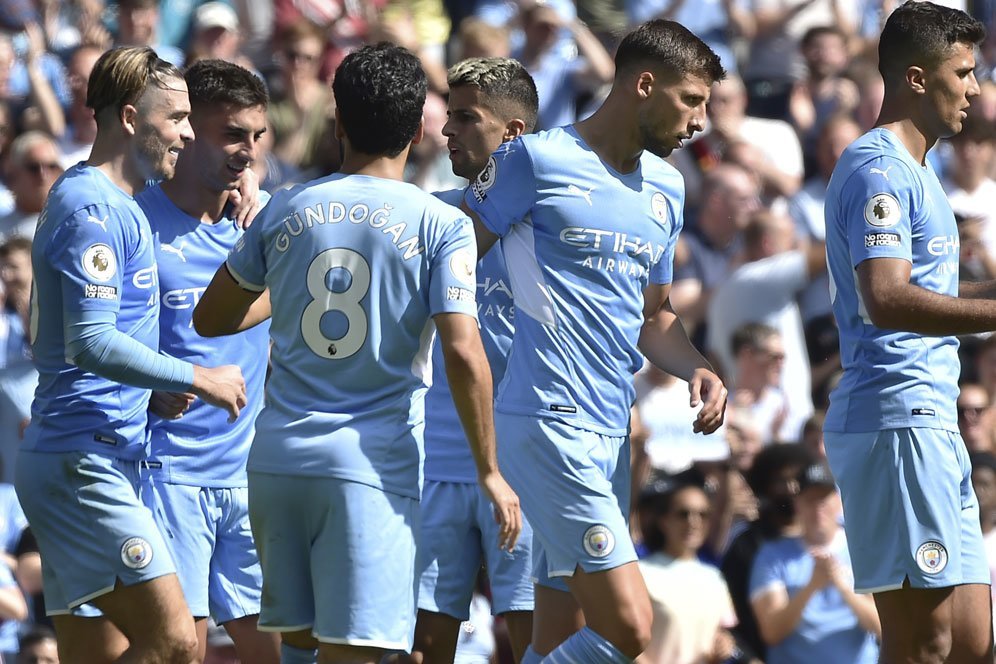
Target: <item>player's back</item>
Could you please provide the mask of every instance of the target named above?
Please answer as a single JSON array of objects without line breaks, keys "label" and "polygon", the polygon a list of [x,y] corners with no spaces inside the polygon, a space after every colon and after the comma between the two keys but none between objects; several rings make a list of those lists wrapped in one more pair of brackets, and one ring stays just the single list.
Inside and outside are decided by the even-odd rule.
[{"label": "player's back", "polygon": [[39,372],[39,383],[32,406],[32,418],[22,448],[43,451],[89,450],[127,458],[139,458],[145,455],[148,390],[110,381],[74,366],[66,346],[65,311],[115,312],[117,330],[157,351],[159,305],[156,266],[147,219],[133,198],[117,187],[98,169],[80,164],[69,169],[53,187],[40,217],[32,249],[33,279],[31,334],[35,365]]},{"label": "player's back", "polygon": [[860,294],[856,267],[865,259],[895,258],[912,262],[910,282],[922,288],[954,297],[958,291],[959,241],[956,223],[939,181],[931,166],[918,164],[893,132],[877,127],[854,142],[843,152],[828,186],[825,210],[827,251],[833,308],[840,332],[841,358],[844,374],[832,396],[825,427],[830,432],[866,432],[890,428],[923,427],[958,431],[955,405],[960,367],[956,337],[936,337],[875,327]]},{"label": "player's back", "polygon": [[405,495],[417,496],[424,388],[429,376],[429,345],[435,330],[428,318],[457,302],[462,313],[474,314],[474,249],[471,223],[462,214],[409,184],[366,176],[337,174],[277,194],[228,259],[229,269],[238,282],[253,287],[269,286],[272,306],[272,371],[248,466],[250,471],[333,477],[366,483]]}]

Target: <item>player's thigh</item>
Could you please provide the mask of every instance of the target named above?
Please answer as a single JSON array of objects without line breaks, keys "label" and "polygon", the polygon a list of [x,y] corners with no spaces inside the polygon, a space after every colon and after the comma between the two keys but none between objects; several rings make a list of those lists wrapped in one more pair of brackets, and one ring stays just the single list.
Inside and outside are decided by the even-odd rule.
[{"label": "player's thigh", "polygon": [[[628,459],[623,469],[619,465],[622,451],[627,442],[625,437],[611,437],[572,427],[555,420],[499,414],[496,418],[496,427],[503,444],[499,447],[502,472],[519,496],[523,510],[532,527],[534,561],[538,550],[545,556],[546,574],[551,577],[569,577],[579,567],[588,572],[612,569],[636,560],[636,553],[630,537],[624,509],[616,492],[617,488],[628,485]],[[537,574],[538,582],[543,583],[543,575]]]},{"label": "player's thigh", "polygon": [[210,489],[211,501],[218,516],[214,551],[211,557],[207,588],[209,597],[211,615],[219,625],[245,617],[257,615],[261,609],[262,573],[249,519],[248,489],[243,487]]},{"label": "player's thigh", "polygon": [[652,609],[646,584],[636,562],[630,562],[619,567],[589,573],[581,570],[566,581],[581,608],[587,625],[597,633],[617,646],[619,650],[641,652],[650,636],[652,620]]},{"label": "player's thigh", "polygon": [[459,621],[467,620],[474,586],[482,562],[481,537],[476,521],[477,485],[472,483],[438,482],[429,480],[425,482],[420,503],[420,531],[416,562],[419,577],[418,608],[427,612],[451,616]]},{"label": "player's thigh", "polygon": [[200,487],[149,481],[143,486],[142,500],[153,513],[162,531],[175,563],[179,580],[192,615],[199,618],[207,617],[210,613],[208,594],[208,581],[212,555],[215,545],[215,520],[210,503],[210,495]]},{"label": "player's thigh", "polygon": [[401,656],[400,661],[445,662],[452,661],[454,656],[459,638],[461,620],[450,615],[418,609],[417,615],[412,659]]},{"label": "player's thigh", "polygon": [[391,493],[360,483],[329,478],[321,480],[330,505],[312,545],[311,572],[314,583],[315,609],[314,635],[323,644],[410,651],[412,644],[416,611],[415,549],[420,515],[416,499]]},{"label": "player's thigh", "polygon": [[181,587],[174,573],[129,586],[120,585],[112,592],[94,599],[92,603],[112,622],[117,626],[128,639],[134,649],[142,651],[147,649],[175,653],[188,653],[193,658],[197,647],[197,640],[194,622],[184,599]]},{"label": "player's thigh", "polygon": [[111,593],[120,583],[126,586],[142,583],[175,572],[172,557],[151,512],[142,504],[139,494],[140,481],[137,464],[90,453],[23,453],[17,471],[17,490],[41,552],[46,606],[50,614],[66,613],[102,594]]},{"label": "player's thigh", "polygon": [[76,662],[86,662],[94,664],[100,664],[116,662],[129,646],[128,640],[120,630],[105,617],[85,617],[69,614],[51,616],[56,631],[60,661],[69,663]]},{"label": "player's thigh", "polygon": [[533,614],[531,643],[538,654],[545,655],[552,651],[573,634],[585,625],[584,615],[579,604],[569,590],[559,590],[543,585],[535,585],[535,609]]},{"label": "player's thigh", "polygon": [[913,588],[942,588],[973,583],[988,583],[989,575],[979,526],[978,507],[970,481],[971,468],[961,438],[955,433],[929,429],[892,429],[879,432],[848,434],[827,432],[825,438],[828,457],[842,496],[849,551],[857,590],[878,593],[902,588],[907,579]]}]

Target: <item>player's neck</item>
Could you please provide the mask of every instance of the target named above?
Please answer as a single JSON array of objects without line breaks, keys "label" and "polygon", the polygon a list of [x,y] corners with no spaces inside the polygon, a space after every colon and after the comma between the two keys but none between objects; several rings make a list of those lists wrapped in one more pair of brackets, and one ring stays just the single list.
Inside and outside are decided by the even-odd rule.
[{"label": "player's neck", "polygon": [[111,182],[128,195],[133,196],[145,187],[145,178],[138,166],[128,159],[127,148],[122,148],[123,142],[116,138],[112,140],[107,136],[98,133],[86,165],[96,168],[105,174]]},{"label": "player's neck", "polygon": [[226,191],[216,192],[204,187],[194,170],[178,168],[174,178],[161,184],[163,192],[175,206],[186,214],[205,223],[216,223],[221,217],[229,195]]},{"label": "player's neck", "polygon": [[626,122],[630,114],[613,98],[611,94],[599,109],[589,118],[574,125],[575,130],[600,159],[618,172],[624,174],[632,172],[637,168],[643,148],[635,122]]},{"label": "player's neck", "polygon": [[937,141],[937,137],[928,135],[921,127],[915,116],[910,112],[908,104],[903,104],[901,108],[898,102],[890,102],[887,97],[875,126],[889,130],[897,136],[917,163],[925,165],[926,154]]},{"label": "player's neck", "polygon": [[410,148],[405,148],[400,154],[394,157],[383,155],[371,155],[353,151],[347,147],[339,172],[349,175],[362,175],[400,181],[404,181],[404,170]]}]

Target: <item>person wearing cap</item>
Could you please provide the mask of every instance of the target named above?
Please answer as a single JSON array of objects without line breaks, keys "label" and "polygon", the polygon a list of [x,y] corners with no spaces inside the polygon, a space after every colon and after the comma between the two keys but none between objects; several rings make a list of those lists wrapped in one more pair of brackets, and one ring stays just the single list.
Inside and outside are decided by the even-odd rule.
[{"label": "person wearing cap", "polygon": [[841,526],[842,505],[830,468],[824,461],[807,465],[798,477],[799,491],[794,501],[800,528],[800,536],[786,536],[763,545],[753,564],[750,583],[750,600],[762,637],[768,646],[766,663],[770,664],[875,663],[878,657],[877,639],[881,629],[873,600],[869,596],[855,594],[844,532]]},{"label": "person wearing cap", "polygon": [[235,10],[223,2],[211,1],[198,7],[193,18],[190,44],[187,55],[187,61],[192,62],[202,59],[219,59],[235,63],[252,70],[252,66],[246,66],[247,59],[240,52],[241,45],[240,24]]}]

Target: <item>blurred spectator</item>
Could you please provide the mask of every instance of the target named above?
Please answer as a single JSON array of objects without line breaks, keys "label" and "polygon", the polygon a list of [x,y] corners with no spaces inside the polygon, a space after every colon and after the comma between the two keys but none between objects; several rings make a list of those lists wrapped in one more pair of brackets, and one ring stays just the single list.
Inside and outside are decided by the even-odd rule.
[{"label": "blurred spectator", "polygon": [[273,85],[268,115],[274,136],[274,154],[282,160],[303,170],[312,169],[318,162],[318,152],[333,112],[331,89],[319,77],[320,61],[324,48],[324,35],[315,24],[302,20],[285,29],[280,36],[277,56],[280,63],[279,73]]},{"label": "blurred spectator", "polygon": [[996,256],[996,180],[991,176],[996,158],[996,127],[993,122],[980,117],[972,112],[964,121],[962,131],[949,139],[954,152],[948,175],[943,184],[953,211],[965,217],[982,219],[982,241],[989,256]]},{"label": "blurred spectator", "polygon": [[467,187],[467,181],[453,173],[447,146],[447,138],[442,131],[447,119],[447,108],[446,101],[436,93],[428,92],[423,112],[423,139],[418,143],[413,145],[405,169],[405,180],[427,191],[439,191]]},{"label": "blurred spectator", "polygon": [[252,63],[242,55],[240,49],[241,45],[240,24],[238,16],[233,8],[223,2],[213,1],[201,5],[195,10],[186,61],[188,65],[200,59],[219,59],[238,64],[249,69],[253,69]]},{"label": "blurred spectator", "polygon": [[88,159],[96,134],[97,127],[93,112],[86,104],[88,81],[91,72],[102,51],[96,47],[83,45],[77,48],[70,57],[68,71],[71,94],[71,102],[68,109],[66,130],[60,140],[60,149],[63,155],[62,164],[64,169],[69,168],[79,162]]},{"label": "blurred spectator", "polygon": [[14,198],[14,210],[0,218],[0,242],[17,235],[33,238],[38,217],[43,208],[49,191],[63,171],[60,152],[53,139],[39,131],[31,131],[18,136],[11,145],[6,165],[6,180]]},{"label": "blurred spectator", "polygon": [[996,332],[984,338],[977,348],[975,358],[975,367],[977,379],[980,385],[984,388],[991,399],[996,398]]},{"label": "blurred spectator", "polygon": [[869,130],[876,125],[884,97],[884,82],[875,65],[868,62],[862,62],[852,66],[849,76],[857,84],[859,97],[857,106],[854,112],[854,116],[863,133]]},{"label": "blurred spectator", "polygon": [[718,359],[728,383],[736,385],[738,380],[732,355],[731,342],[734,330],[749,322],[764,322],[778,330],[784,343],[785,359],[781,385],[790,405],[778,439],[786,441],[798,441],[803,424],[813,412],[811,393],[811,374],[799,310],[796,297],[813,277],[826,269],[825,255],[822,243],[812,243],[804,250],[797,249],[792,222],[785,216],[762,210],[754,213],[745,231],[744,263],[718,287],[709,304],[706,350]]},{"label": "blurred spectator", "polygon": [[736,73],[737,63],[733,48],[733,41],[738,38],[749,39],[753,36],[755,29],[754,15],[748,9],[746,0],[625,0],[630,26],[635,26],[648,20],[659,18],[677,21],[701,38],[720,56],[723,67],[729,72]]},{"label": "blurred spectator", "polygon": [[650,644],[636,661],[641,664],[693,664],[726,662],[734,652],[734,639],[728,630],[736,624],[736,617],[725,581],[717,569],[698,561],[697,552],[705,542],[711,509],[708,497],[701,487],[690,484],[676,486],[655,503],[657,508],[644,539],[652,554],[638,562],[652,601],[654,615]]},{"label": "blurred spectator", "polygon": [[960,392],[956,402],[959,430],[969,452],[996,452],[996,430],[993,419],[994,413],[990,395],[982,385],[970,383],[960,385]]},{"label": "blurred spectator", "polygon": [[750,102],[749,115],[766,118],[785,119],[788,115],[789,100],[794,84],[804,76],[804,65],[798,45],[800,40],[809,29],[817,26],[836,25],[848,39],[854,34],[858,23],[860,0],[749,0],[756,23],[755,35],[750,43],[748,56],[742,74],[747,86]]},{"label": "blurred spectator", "polygon": [[674,281],[670,297],[675,310],[680,314],[684,325],[691,331],[704,321],[709,302],[715,290],[728,276],[732,270],[734,259],[743,247],[742,233],[752,212],[757,209],[759,192],[756,182],[747,171],[736,165],[723,164],[715,167],[706,174],[702,187],[702,201],[697,218],[679,237],[675,258]]},{"label": "blurred spectator", "polygon": [[60,60],[46,50],[44,34],[36,23],[29,23],[24,26],[23,43],[18,59],[10,70],[9,87],[8,91],[18,117],[18,125],[25,129],[38,129],[55,136],[62,135],[65,125],[63,107],[69,104],[69,91],[65,70]]},{"label": "blurred spectator", "polygon": [[729,392],[729,407],[746,412],[756,427],[764,445],[780,440],[781,429],[789,411],[788,400],[781,387],[782,375],[785,359],[785,352],[782,338],[777,329],[762,323],[750,322],[734,331],[731,342],[731,346],[736,368],[736,383],[726,381]]},{"label": "blurred spectator", "polygon": [[848,55],[846,37],[838,28],[830,26],[820,26],[808,30],[801,41],[801,50],[806,63],[807,77],[797,83],[793,89],[789,103],[790,119],[802,138],[807,174],[814,173],[816,164],[812,163],[817,141],[826,122],[835,115],[851,115],[858,105],[858,89],[856,83],[844,76],[848,63]]},{"label": "blurred spectator", "polygon": [[258,177],[260,189],[272,194],[284,187],[304,181],[304,176],[300,169],[282,160],[272,152],[273,147],[274,133],[268,124],[267,131],[263,133],[258,142],[257,158],[251,167]]},{"label": "blurred spectator", "polygon": [[46,615],[43,591],[42,567],[36,539],[29,526],[23,530],[14,553],[17,561],[16,574],[17,581],[25,596],[30,597],[31,611],[31,622],[37,625],[52,626],[52,619]]},{"label": "blurred spectator", "polygon": [[55,633],[49,628],[42,626],[35,626],[20,638],[19,645],[19,652],[16,659],[16,664],[60,664]]},{"label": "blurred spectator", "polygon": [[878,660],[877,638],[881,629],[872,596],[854,594],[846,540],[840,522],[842,511],[841,501],[828,465],[824,462],[808,466],[798,478],[799,490],[795,500],[800,527],[800,536],[782,538],[764,544],[758,552],[751,573],[751,602],[762,635],[768,646],[766,663],[771,664],[840,664],[875,664]]},{"label": "blurred spectator", "polygon": [[115,46],[147,46],[153,48],[161,58],[179,67],[183,67],[184,59],[182,51],[178,48],[160,42],[157,32],[160,21],[160,0],[118,0],[118,34],[115,42]]},{"label": "blurred spectator", "polygon": [[488,664],[492,662],[496,647],[496,641],[494,631],[494,620],[490,603],[486,596],[475,591],[471,601],[468,620],[461,623],[454,660],[454,664]]},{"label": "blurred spectator", "polygon": [[750,571],[758,551],[764,542],[785,536],[798,535],[794,497],[798,491],[798,474],[813,461],[806,450],[798,444],[780,444],[767,447],[758,454],[747,476],[748,483],[758,500],[758,518],[734,539],[723,557],[721,568],[729,588],[738,619],[738,626],[733,630],[741,647],[751,655],[765,660],[766,646],[760,634],[749,599]]},{"label": "blurred spectator", "polygon": [[[17,134],[13,124],[9,108],[6,103],[0,100],[0,164],[6,161],[10,144]],[[13,195],[8,188],[5,176],[0,168],[0,216],[5,215],[14,209]]]},{"label": "blurred spectator", "polygon": [[15,236],[0,245],[0,281],[3,287],[3,305],[0,309],[0,472],[0,482],[12,482],[17,448],[30,414],[31,401],[38,381],[38,375],[31,361],[31,350],[28,336],[29,326],[29,308],[32,280],[31,253],[31,241],[23,236]]},{"label": "blurred spectator", "polygon": [[821,409],[815,411],[803,428],[801,440],[801,444],[810,454],[815,460],[820,461],[826,460],[826,455],[823,432],[823,427],[825,419],[825,411]]},{"label": "blurred spectator", "polygon": [[[17,569],[17,559],[14,554],[21,535],[27,525],[26,519],[20,506],[13,485],[6,482],[0,483],[0,548],[0,584],[0,652],[5,662],[13,661],[18,649],[18,621],[27,619],[27,609],[25,604],[24,614],[14,618],[4,612],[3,605],[14,600],[7,596],[11,589],[11,584]],[[13,589],[17,590],[17,597],[22,604],[25,599],[15,583]],[[8,475],[0,466],[0,475]]]},{"label": "blurred spectator", "polygon": [[511,52],[508,30],[500,26],[494,26],[483,20],[473,17],[469,17],[461,21],[457,35],[457,61],[474,57],[509,57]]},{"label": "blurred spectator", "polygon": [[[614,65],[611,57],[591,31],[577,19],[573,3],[566,0],[537,0],[522,10],[521,17],[525,40],[521,48],[515,50],[513,56],[523,64],[535,81],[539,97],[539,111],[536,130],[541,130],[571,124],[577,120],[576,101],[580,94],[593,92],[612,81],[614,74]],[[564,49],[558,39],[563,28],[569,31],[576,46],[576,53]]]},{"label": "blurred spectator", "polygon": [[429,89],[440,94],[445,94],[447,90],[445,56],[445,45],[450,32],[450,21],[444,10],[440,0],[388,0],[386,7],[379,15],[370,38],[372,42],[386,40],[404,47],[418,55],[426,75]]},{"label": "blurred spectator", "polygon": [[985,241],[985,234],[988,226],[986,218],[981,216],[967,216],[956,213],[955,217],[957,225],[960,244],[959,261],[959,277],[961,281],[984,281],[996,279],[996,257],[991,252]]},{"label": "blurred spectator", "polygon": [[[973,452],[970,456],[972,468],[971,480],[978,500],[980,521],[986,554],[992,582],[992,597],[996,601],[996,457],[990,452]],[[996,625],[996,616],[993,623]]]}]

